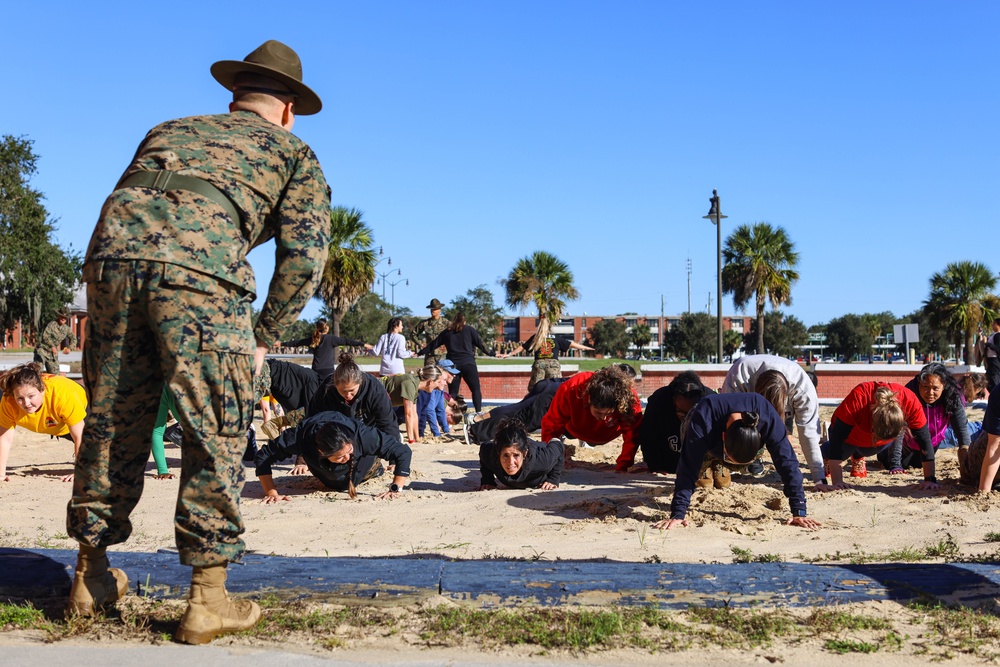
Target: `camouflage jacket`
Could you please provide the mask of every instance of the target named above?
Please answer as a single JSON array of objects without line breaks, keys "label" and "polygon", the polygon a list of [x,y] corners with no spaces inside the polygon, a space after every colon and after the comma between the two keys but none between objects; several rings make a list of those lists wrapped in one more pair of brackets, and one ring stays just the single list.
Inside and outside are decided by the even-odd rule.
[{"label": "camouflage jacket", "polygon": [[58,321],[51,321],[44,329],[38,341],[37,347],[50,352],[55,347],[59,347],[64,339],[70,337],[70,348],[76,348],[78,342],[75,334],[72,329],[68,324],[60,325]]},{"label": "camouflage jacket", "polygon": [[[439,319],[428,318],[417,324],[413,331],[413,339],[419,350],[434,341],[437,336],[451,326],[451,321],[441,316]],[[442,356],[447,352],[443,345],[434,350],[429,353]]]},{"label": "camouflage jacket", "polygon": [[162,123],[148,133],[121,179],[140,171],[169,170],[208,181],[230,197],[242,219],[233,221],[220,204],[187,190],[161,191],[139,187],[116,189],[105,202],[86,255],[84,278],[92,277],[101,260],[140,259],[174,264],[221,279],[256,296],[253,271],[245,256],[253,248],[274,237],[276,241],[275,266],[268,293],[254,331],[256,337],[271,345],[294,320],[314,293],[328,252],[330,221],[330,192],[315,154],[305,143],[279,126],[245,110],[234,113],[183,118]]}]

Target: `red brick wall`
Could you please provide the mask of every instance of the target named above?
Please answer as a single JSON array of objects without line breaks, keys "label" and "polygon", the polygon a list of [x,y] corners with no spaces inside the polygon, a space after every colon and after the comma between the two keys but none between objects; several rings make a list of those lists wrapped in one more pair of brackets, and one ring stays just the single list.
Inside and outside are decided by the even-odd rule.
[{"label": "red brick wall", "polygon": [[[858,364],[818,364],[815,368],[819,383],[817,391],[821,399],[843,399],[858,383],[877,380],[905,384],[919,372],[921,365],[883,364],[868,365]],[[707,386],[716,390],[720,387],[729,368],[728,364],[663,364],[642,366],[642,382],[636,386],[641,397],[646,398],[657,389],[668,384],[681,371],[695,371]],[[499,400],[507,401],[520,399],[524,396],[530,375],[529,364],[514,366],[483,365],[479,367],[481,384],[484,400],[488,402]],[[578,371],[574,364],[563,364],[563,376],[568,377]],[[971,368],[959,365],[952,370],[958,375],[964,375]],[[377,373],[377,366],[364,366],[365,370]],[[468,395],[468,390],[463,383],[461,391],[464,397]]]}]

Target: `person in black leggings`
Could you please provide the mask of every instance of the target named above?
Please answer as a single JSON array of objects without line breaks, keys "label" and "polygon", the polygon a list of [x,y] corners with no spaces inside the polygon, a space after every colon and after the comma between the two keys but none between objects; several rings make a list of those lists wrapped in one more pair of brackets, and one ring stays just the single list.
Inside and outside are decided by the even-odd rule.
[{"label": "person in black leggings", "polygon": [[457,396],[463,378],[471,392],[476,413],[482,412],[482,396],[478,370],[475,360],[475,348],[479,349],[487,356],[496,357],[495,352],[487,350],[483,345],[478,331],[473,327],[466,324],[466,317],[459,311],[450,327],[437,336],[434,340],[424,348],[416,352],[414,356],[421,356],[442,345],[446,347],[448,360],[452,361],[460,372],[449,384],[449,394]]}]

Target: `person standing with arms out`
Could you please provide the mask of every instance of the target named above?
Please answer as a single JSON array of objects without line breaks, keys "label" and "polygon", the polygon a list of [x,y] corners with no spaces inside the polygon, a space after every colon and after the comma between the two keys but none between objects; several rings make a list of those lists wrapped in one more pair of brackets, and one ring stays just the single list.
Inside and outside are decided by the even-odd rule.
[{"label": "person standing with arms out", "polygon": [[[296,116],[318,113],[323,103],[303,82],[300,57],[286,45],[269,40],[240,61],[219,61],[210,68],[214,78],[233,94],[228,113],[170,120],[150,130],[102,210],[87,251],[83,272],[89,307],[83,373],[90,401],[67,519],[68,533],[81,544],[67,613],[93,615],[122,597],[129,588],[126,574],[109,566],[105,548],[125,542],[133,529],[128,517],[140,498],[144,468],[150,452],[149,438],[164,384],[173,395],[183,432],[175,531],[180,562],[193,568],[188,604],[175,638],[196,645],[253,626],[262,614],[254,601],[230,601],[225,586],[227,564],[242,558],[244,527],[239,507],[246,433],[253,414],[253,375],[260,370],[266,353],[315,293],[330,241],[330,195],[314,151],[291,133]],[[273,238],[276,244],[274,274],[256,324],[251,321],[256,288],[247,252]]]},{"label": "person standing with arms out", "polygon": [[980,351],[981,362],[985,364],[987,383],[987,390],[992,392],[996,385],[1000,383],[1000,335],[1000,317],[992,321],[992,333],[988,336],[980,332],[980,339],[978,347]]},{"label": "person standing with arms out", "polygon": [[[434,297],[427,307],[430,311],[430,318],[423,320],[413,329],[414,341],[418,348],[430,345],[439,335],[451,326],[451,321],[441,316],[442,303]],[[436,365],[439,360],[445,358],[447,351],[443,345],[439,345],[425,354],[424,365]]]},{"label": "person standing with arms out", "polygon": [[373,346],[360,340],[341,337],[329,333],[329,326],[326,320],[321,319],[316,322],[314,333],[309,337],[291,341],[275,342],[275,347],[292,347],[307,346],[314,356],[311,368],[320,377],[321,381],[330,376],[335,370],[337,357],[341,346],[362,347],[367,350],[372,350]]},{"label": "person standing with arms out", "polygon": [[69,338],[71,348],[75,348],[78,343],[77,337],[68,323],[70,316],[69,309],[64,307],[59,310],[56,320],[48,323],[42,332],[38,340],[38,344],[34,351],[34,361],[45,365],[45,372],[55,374],[59,372],[58,356],[59,352],[59,347],[64,339]]},{"label": "person standing with arms out", "polygon": [[511,352],[499,355],[501,359],[513,356],[523,351],[528,351],[534,353],[534,359],[527,389],[529,393],[540,380],[563,378],[558,356],[572,349],[584,351],[594,351],[594,348],[584,345],[564,336],[550,336],[540,331],[524,342],[517,345]]},{"label": "person standing with arms out", "polygon": [[466,318],[460,311],[456,316],[454,322],[423,349],[416,351],[416,355],[428,354],[440,346],[444,346],[447,352],[447,360],[451,361],[461,374],[453,379],[449,387],[449,393],[453,396],[457,396],[463,379],[472,395],[475,412],[479,414],[482,410],[482,395],[478,370],[475,359],[475,347],[488,356],[495,357],[495,352],[486,349],[477,330],[466,323]]},{"label": "person standing with arms out", "polygon": [[406,341],[401,332],[403,327],[402,319],[398,317],[392,317],[387,324],[387,332],[381,336],[372,351],[373,355],[381,356],[380,369],[380,376],[396,375],[405,373],[403,360],[414,355],[406,347]]}]

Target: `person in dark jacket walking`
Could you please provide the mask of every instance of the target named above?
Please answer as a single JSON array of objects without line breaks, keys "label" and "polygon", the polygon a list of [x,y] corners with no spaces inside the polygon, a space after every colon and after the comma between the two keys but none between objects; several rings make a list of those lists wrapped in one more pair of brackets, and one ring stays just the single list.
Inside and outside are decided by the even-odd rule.
[{"label": "person in dark jacket walking", "polygon": [[482,412],[482,396],[478,370],[475,360],[475,348],[479,349],[487,356],[496,357],[495,352],[486,349],[477,330],[473,327],[466,324],[466,317],[459,311],[450,327],[442,332],[427,346],[415,353],[415,356],[425,355],[442,345],[447,349],[447,359],[452,361],[461,373],[452,380],[448,392],[453,396],[457,396],[463,378],[471,392],[476,413]]},{"label": "person in dark jacket walking", "polygon": [[314,356],[311,368],[320,376],[321,380],[326,378],[334,372],[339,347],[344,346],[362,347],[370,351],[374,346],[360,340],[341,337],[329,333],[329,326],[326,320],[318,320],[313,333],[310,337],[289,341],[280,341],[274,344],[278,347],[291,347],[308,346],[310,351]]},{"label": "person in dark jacket walking", "polygon": [[564,465],[564,445],[560,439],[553,439],[546,443],[530,440],[523,425],[515,419],[500,421],[494,442],[480,445],[481,490],[492,490],[497,488],[497,480],[507,487],[516,489],[537,488],[548,490],[558,488]]},{"label": "person in dark jacket walking", "polygon": [[384,471],[379,460],[384,458],[394,466],[394,479],[388,491],[379,494],[379,498],[395,498],[409,480],[412,451],[408,446],[378,430],[337,412],[324,412],[308,418],[293,429],[289,429],[260,449],[255,460],[256,472],[264,493],[264,502],[268,504],[292,499],[279,493],[273,482],[271,466],[277,462],[295,455],[303,456],[310,472],[326,486],[337,491],[348,491],[352,499],[357,496],[355,486],[364,481],[382,475]]}]

